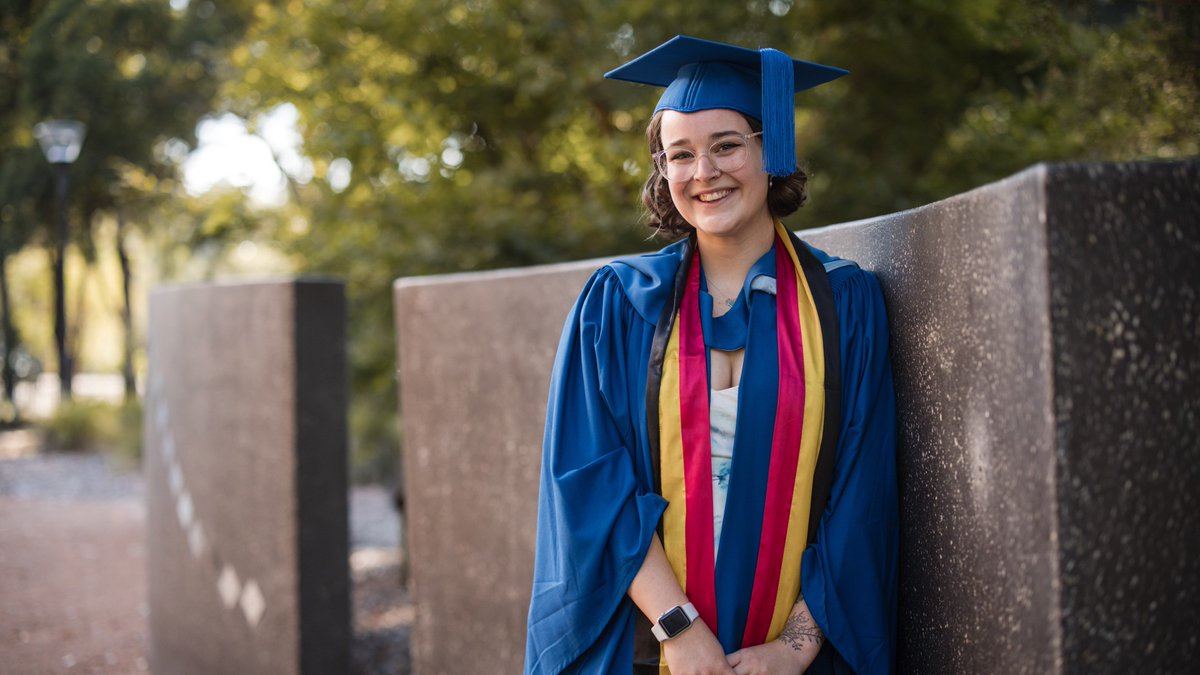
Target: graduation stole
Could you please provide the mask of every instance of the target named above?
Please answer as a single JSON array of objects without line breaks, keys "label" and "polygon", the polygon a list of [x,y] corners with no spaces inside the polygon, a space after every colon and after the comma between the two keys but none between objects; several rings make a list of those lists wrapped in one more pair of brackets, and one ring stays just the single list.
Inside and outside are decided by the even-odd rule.
[{"label": "graduation stole", "polygon": [[685,248],[672,299],[657,327],[647,387],[648,401],[658,409],[648,412],[658,491],[669,503],[659,528],[665,550],[678,582],[727,652],[777,638],[799,594],[801,555],[814,536],[831,482],[840,404],[840,371],[836,314],[824,269],[809,250],[776,221],[776,295],[773,299],[760,292],[753,302],[740,391],[731,476],[718,559],[714,542],[707,352],[699,317],[700,265],[694,240]]}]

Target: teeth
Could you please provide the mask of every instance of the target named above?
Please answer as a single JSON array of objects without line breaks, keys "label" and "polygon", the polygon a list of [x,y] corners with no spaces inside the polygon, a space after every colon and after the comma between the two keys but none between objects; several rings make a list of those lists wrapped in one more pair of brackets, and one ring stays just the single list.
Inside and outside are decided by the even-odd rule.
[{"label": "teeth", "polygon": [[703,202],[713,202],[726,196],[732,191],[728,190],[722,190],[715,192],[707,193],[699,195],[698,199]]}]

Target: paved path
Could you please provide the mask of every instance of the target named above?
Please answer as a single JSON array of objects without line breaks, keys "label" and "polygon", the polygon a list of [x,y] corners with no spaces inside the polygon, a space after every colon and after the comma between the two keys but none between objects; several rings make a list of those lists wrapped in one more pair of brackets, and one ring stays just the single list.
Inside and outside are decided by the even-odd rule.
[{"label": "paved path", "polygon": [[140,502],[130,499],[102,501],[84,500],[72,501],[0,497],[0,642],[0,671],[7,674],[78,673],[132,673],[145,671],[145,614],[143,513]]},{"label": "paved path", "polygon": [[[146,671],[146,624],[144,516],[140,475],[113,468],[99,455],[53,455],[0,461],[0,672],[4,675],[35,675],[65,673],[126,674]],[[396,674],[408,672],[408,637],[413,611],[397,580],[396,517],[382,488],[357,488],[351,494],[352,577],[354,586],[355,636],[352,673],[356,675]]]}]

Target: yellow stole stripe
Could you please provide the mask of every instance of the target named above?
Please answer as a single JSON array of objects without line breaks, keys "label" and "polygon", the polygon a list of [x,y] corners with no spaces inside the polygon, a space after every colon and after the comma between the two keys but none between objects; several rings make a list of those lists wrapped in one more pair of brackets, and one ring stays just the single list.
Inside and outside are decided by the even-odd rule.
[{"label": "yellow stole stripe", "polygon": [[[663,545],[674,574],[682,588],[686,583],[686,507],[681,414],[678,394],[663,401],[659,408],[660,447],[660,475],[662,496],[669,502],[663,517]],[[675,320],[664,355],[660,390],[666,392],[679,392],[679,321]],[[659,669],[660,675],[671,675],[660,645]]]},{"label": "yellow stole stripe", "polygon": [[[686,580],[686,508],[681,413],[678,393],[669,398],[663,397],[664,404],[659,406],[660,438],[661,495],[668,503],[663,519],[663,545],[675,575],[682,588]],[[679,322],[675,320],[664,355],[661,386],[663,392],[679,392],[679,381],[678,357],[679,353]]]},{"label": "yellow stole stripe", "polygon": [[799,318],[803,340],[805,387],[804,421],[800,453],[792,497],[790,517],[781,572],[771,626],[766,641],[777,639],[800,593],[800,579],[801,557],[806,548],[813,478],[823,432],[825,379],[825,358],[821,327],[812,293],[789,235],[780,221],[776,221],[776,232],[787,250],[796,271],[798,290],[797,297]]}]

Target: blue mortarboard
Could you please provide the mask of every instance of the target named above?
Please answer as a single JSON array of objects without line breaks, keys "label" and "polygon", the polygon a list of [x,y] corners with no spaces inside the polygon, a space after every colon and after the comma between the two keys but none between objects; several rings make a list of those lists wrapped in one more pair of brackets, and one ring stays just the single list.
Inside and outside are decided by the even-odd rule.
[{"label": "blue mortarboard", "polygon": [[718,108],[733,109],[762,121],[764,134],[763,169],[771,175],[786,176],[796,171],[795,150],[794,94],[847,75],[847,70],[794,59],[775,49],[753,50],[686,36],[677,36],[648,52],[607,73],[604,77],[666,88],[654,111],[668,109],[686,113]]}]

